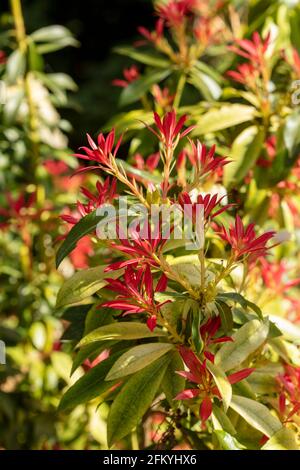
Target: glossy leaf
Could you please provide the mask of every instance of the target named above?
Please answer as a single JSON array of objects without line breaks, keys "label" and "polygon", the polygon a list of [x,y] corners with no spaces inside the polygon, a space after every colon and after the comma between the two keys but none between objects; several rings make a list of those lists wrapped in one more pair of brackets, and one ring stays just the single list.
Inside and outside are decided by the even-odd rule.
[{"label": "glossy leaf", "polygon": [[[65,281],[60,290],[57,296],[56,308],[62,308],[71,305],[78,304],[94,294],[108,284],[105,280],[108,276],[108,275],[105,271],[106,266],[98,266],[100,267],[90,268],[76,273],[70,278]],[[119,277],[122,273],[122,270],[110,272],[109,277],[115,279]]]},{"label": "glossy leaf", "polygon": [[150,72],[146,75],[131,83],[122,91],[120,99],[120,105],[125,106],[133,103],[137,101],[150,90],[153,84],[159,83],[165,79],[170,75],[171,71],[169,70],[160,70],[156,71]]},{"label": "glossy leaf", "polygon": [[222,398],[225,412],[227,411],[231,401],[232,393],[232,388],[225,374],[221,368],[209,361],[207,361],[207,367],[210,372],[213,376],[215,382]]},{"label": "glossy leaf", "polygon": [[296,441],[294,432],[290,429],[283,427],[271,437],[261,449],[262,450],[299,450],[299,448]]},{"label": "glossy leaf", "polygon": [[78,346],[82,347],[94,342],[112,340],[116,341],[125,340],[132,340],[145,338],[149,338],[160,337],[165,336],[165,333],[157,328],[152,332],[148,329],[147,325],[137,322],[120,322],[107,325],[101,327],[96,329],[83,338],[80,342]]},{"label": "glossy leaf", "polygon": [[224,450],[231,450],[231,451],[235,450],[239,451],[245,449],[245,447],[236,440],[233,436],[226,432],[222,430],[218,430],[214,431],[214,434],[217,438],[221,449]]},{"label": "glossy leaf", "polygon": [[245,122],[253,120],[255,115],[256,111],[254,107],[244,105],[236,104],[227,104],[218,109],[213,109],[202,115],[197,119],[197,126],[192,133],[193,137],[205,134],[214,132],[232,127]]},{"label": "glossy leaf", "polygon": [[58,250],[56,257],[56,267],[58,268],[61,263],[65,257],[69,254],[76,248],[77,242],[81,239],[86,235],[92,232],[97,229],[97,225],[102,219],[102,217],[96,215],[96,211],[93,211],[81,219],[71,230]]},{"label": "glossy leaf", "polygon": [[174,406],[174,399],[184,388],[185,384],[185,380],[183,377],[176,373],[176,371],[184,370],[184,365],[182,360],[178,352],[174,350],[174,352],[169,353],[170,361],[168,365],[162,381],[162,389],[165,394],[168,401],[171,407]]},{"label": "glossy leaf", "polygon": [[227,187],[234,183],[238,183],[244,178],[255,163],[261,153],[263,146],[265,135],[264,131],[256,126],[250,126],[241,132],[233,142],[229,157],[231,159],[231,163],[224,168],[224,183]]},{"label": "glossy leaf", "polygon": [[269,437],[273,436],[277,432],[282,428],[282,424],[276,417],[272,415],[268,408],[264,405],[256,401],[241,396],[233,395],[230,406],[232,409],[245,419],[245,421],[253,427],[261,432],[265,435]]},{"label": "glossy leaf", "polygon": [[151,405],[158,391],[170,359],[170,355],[165,355],[136,374],[133,375],[126,383],[112,404],[108,418],[107,437],[109,447],[130,433],[140,422],[143,416]]},{"label": "glossy leaf", "polygon": [[212,419],[213,425],[215,430],[223,430],[228,433],[232,435],[236,435],[236,431],[231,421],[225,413],[222,408],[214,404],[213,407]]},{"label": "glossy leaf", "polygon": [[122,355],[115,363],[107,375],[108,376],[104,379],[108,381],[118,379],[120,378],[134,373],[144,368],[168,352],[175,348],[173,345],[168,343],[148,343],[133,347]]},{"label": "glossy leaf", "polygon": [[215,357],[215,364],[221,367],[225,371],[229,370],[241,365],[242,362],[246,360],[248,356],[254,352],[263,344],[267,337],[269,328],[268,322],[263,322],[255,319],[248,322],[235,332],[232,336],[233,342],[229,342],[224,344],[217,353]]},{"label": "glossy leaf", "polygon": [[95,398],[99,396],[108,390],[113,386],[114,382],[108,382],[104,380],[108,372],[114,363],[120,356],[123,352],[118,352],[91,369],[69,388],[63,396],[59,406],[59,411],[70,409]]},{"label": "glossy leaf", "polygon": [[17,78],[21,78],[25,72],[26,64],[26,59],[24,54],[21,50],[17,49],[10,55],[7,61],[6,67],[6,71],[7,79],[9,83],[15,83],[17,79]]},{"label": "glossy leaf", "polygon": [[154,67],[163,68],[170,66],[170,62],[162,57],[164,56],[156,54],[152,52],[145,52],[139,51],[137,48],[121,46],[123,47],[117,47],[113,49],[118,54],[126,56],[141,63]]}]

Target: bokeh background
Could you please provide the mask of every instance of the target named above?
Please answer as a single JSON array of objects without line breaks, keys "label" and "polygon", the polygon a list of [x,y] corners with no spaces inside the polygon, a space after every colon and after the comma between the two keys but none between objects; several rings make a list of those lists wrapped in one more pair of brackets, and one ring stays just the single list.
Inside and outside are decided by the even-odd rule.
[{"label": "bokeh background", "polygon": [[[152,28],[154,22],[153,5],[151,0],[88,0],[83,8],[82,2],[71,2],[67,0],[54,0],[42,2],[38,0],[23,0],[24,17],[28,34],[44,26],[56,24],[66,26],[74,35],[80,44],[77,48],[69,47],[60,52],[47,55],[47,72],[58,71],[70,74],[78,86],[78,91],[71,101],[72,109],[65,110],[62,115],[71,121],[74,128],[70,135],[70,147],[75,148],[82,144],[83,137],[87,131],[93,133],[99,130],[115,112],[118,105],[120,90],[110,84],[115,77],[122,76],[122,70],[130,64],[128,58],[112,53],[113,47],[117,45],[128,44],[138,37],[137,26],[141,25]],[[8,11],[9,4],[8,0],[1,0],[0,12]]]}]

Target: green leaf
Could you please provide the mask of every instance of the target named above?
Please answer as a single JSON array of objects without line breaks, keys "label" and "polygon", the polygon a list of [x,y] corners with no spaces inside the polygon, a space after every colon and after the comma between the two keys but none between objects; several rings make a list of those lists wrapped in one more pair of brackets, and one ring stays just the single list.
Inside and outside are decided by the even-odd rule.
[{"label": "green leaf", "polygon": [[72,37],[72,33],[66,27],[59,25],[50,25],[52,26],[47,26],[39,29],[32,33],[30,37],[36,42],[47,42],[56,41],[64,39],[68,37]]},{"label": "green leaf", "polygon": [[222,90],[218,83],[209,75],[201,71],[194,68],[190,71],[189,83],[196,87],[201,93],[205,99],[210,100],[218,100],[222,94]]},{"label": "green leaf", "polygon": [[122,274],[123,270],[119,270],[108,273],[105,272],[106,266],[98,266],[100,267],[91,268],[80,271],[76,273],[70,278],[65,281],[57,295],[56,309],[79,303],[91,296],[107,285],[107,281],[103,278],[109,277],[115,279],[119,277]]},{"label": "green leaf", "polygon": [[224,169],[224,184],[227,188],[231,184],[240,182],[244,178],[255,163],[259,156],[262,150],[265,137],[265,133],[263,129],[258,128],[257,126],[250,126],[241,132],[235,140],[234,140],[229,156],[232,161]]},{"label": "green leaf", "polygon": [[233,342],[229,342],[225,344],[220,348],[215,357],[215,364],[221,367],[225,371],[229,370],[241,365],[242,362],[246,360],[248,356],[254,352],[263,344],[267,337],[269,328],[268,322],[263,322],[255,319],[248,322],[235,332],[232,336]]},{"label": "green leaf", "polygon": [[107,349],[109,349],[117,343],[115,341],[111,341],[109,342],[104,343],[102,342],[98,342],[92,343],[83,348],[78,351],[73,361],[71,372],[71,376],[77,369],[84,361],[92,356],[94,358],[98,356],[102,352]]},{"label": "green leaf", "polygon": [[271,437],[261,449],[262,450],[299,450],[299,446],[297,444],[295,434],[292,430],[287,428],[283,427]]},{"label": "green leaf", "polygon": [[156,184],[160,184],[162,180],[162,176],[158,175],[152,174],[146,171],[140,170],[136,168],[131,166],[131,165],[124,161],[122,161],[121,164],[122,166],[125,170],[127,174],[133,174],[131,175],[140,177],[149,182],[152,182]]},{"label": "green leaf", "polygon": [[293,159],[295,151],[298,157],[299,152],[300,140],[299,134],[300,124],[300,114],[298,110],[297,110],[288,116],[285,123],[284,132],[283,136],[285,145],[288,150],[289,156]]},{"label": "green leaf", "polygon": [[[134,130],[140,130],[145,128],[145,124],[152,125],[154,121],[153,116],[153,112],[146,111],[142,109],[137,109],[125,113],[121,113],[116,115],[106,123],[103,129],[102,127],[102,131],[106,132],[110,131],[112,127],[115,127],[119,135],[129,131]],[[124,163],[123,159],[121,163]]]},{"label": "green leaf", "polygon": [[210,372],[213,376],[214,380],[221,395],[225,412],[227,411],[231,401],[232,393],[232,389],[231,385],[228,380],[227,377],[221,368],[209,361],[207,361],[207,367]]},{"label": "green leaf", "polygon": [[147,93],[154,84],[159,83],[165,79],[170,75],[171,71],[169,70],[161,70],[157,71],[153,71],[135,81],[131,83],[122,91],[120,99],[120,105],[125,106],[133,103],[137,101],[146,93]]},{"label": "green leaf", "polygon": [[28,45],[28,49],[29,69],[32,71],[39,71],[43,69],[44,64],[42,56],[38,53],[36,46],[34,42],[30,41]]},{"label": "green leaf", "polygon": [[91,369],[76,382],[75,384],[71,386],[63,396],[59,406],[60,411],[73,408],[81,404],[100,396],[102,394],[108,390],[113,386],[114,382],[108,382],[104,380],[108,372],[114,363],[120,356],[123,352],[119,352],[110,356],[110,357]]},{"label": "green leaf", "polygon": [[109,447],[127,435],[140,423],[143,416],[151,405],[159,389],[163,377],[170,359],[170,355],[165,355],[136,374],[131,377],[124,386],[112,404],[108,418],[107,433],[107,438]]},{"label": "green leaf", "polygon": [[270,319],[281,332],[285,339],[286,339],[296,344],[300,344],[300,327],[294,323],[284,318],[280,317],[276,315],[270,315],[269,317]]},{"label": "green leaf", "polygon": [[38,53],[42,55],[60,50],[66,47],[79,47],[80,43],[74,38],[70,36],[54,42],[50,43],[45,43],[37,45],[37,49]]},{"label": "green leaf", "polygon": [[61,318],[71,323],[70,324],[65,331],[62,337],[62,340],[69,340],[78,342],[83,336],[85,327],[85,323],[88,313],[92,306],[92,304],[84,304],[86,305],[74,306],[70,307],[65,310]]},{"label": "green leaf", "polygon": [[[278,387],[275,376],[276,375],[271,373],[267,370],[266,372],[264,368],[256,368],[253,372],[248,378],[247,380],[255,393],[260,394],[266,394],[275,393]],[[277,371],[278,374],[283,371]]]},{"label": "green leaf", "polygon": [[18,78],[23,76],[25,72],[26,64],[26,59],[25,54],[18,49],[17,49],[10,55],[7,61],[6,66],[6,71],[7,81],[10,83],[15,83]]},{"label": "green leaf", "polygon": [[274,417],[266,406],[262,404],[251,399],[235,395],[233,395],[230,406],[237,413],[244,418],[247,423],[267,436],[270,437],[272,436],[282,428],[282,425],[278,418]]},{"label": "green leaf", "polygon": [[236,440],[233,436],[226,432],[222,430],[217,430],[213,432],[215,433],[214,434],[217,438],[221,449],[224,450],[235,450],[239,451],[244,449],[246,448]]},{"label": "green leaf", "polygon": [[218,309],[221,320],[221,324],[223,329],[226,334],[233,330],[233,320],[232,309],[224,302],[220,301],[216,301],[217,309]]},{"label": "green leaf", "polygon": [[165,333],[157,328],[152,333],[146,325],[138,322],[121,322],[107,325],[98,328],[90,333],[81,340],[78,346],[82,347],[94,342],[103,341],[108,341],[133,340],[145,338],[149,338],[160,337],[165,336]]},{"label": "green leaf", "polygon": [[232,435],[236,435],[236,431],[227,415],[224,412],[220,407],[213,404],[213,412],[212,417],[213,425],[215,430],[223,430],[228,433]]},{"label": "green leaf", "polygon": [[261,320],[263,320],[263,316],[261,311],[259,307],[255,304],[251,302],[244,297],[240,294],[234,292],[230,292],[228,293],[224,293],[220,294],[217,296],[217,300],[224,300],[222,301],[230,300],[233,302],[240,304],[245,310],[249,308],[254,311]]},{"label": "green leaf", "polygon": [[175,351],[168,354],[170,361],[168,365],[164,376],[162,382],[162,389],[171,407],[175,406],[174,405],[174,399],[184,388],[185,384],[185,380],[183,377],[176,373],[176,371],[180,371],[184,370],[184,365],[182,360],[178,352]]},{"label": "green leaf", "polygon": [[215,67],[210,66],[204,62],[200,61],[196,61],[195,66],[197,69],[214,79],[217,83],[221,84],[224,80],[223,76],[217,71]]},{"label": "green leaf", "polygon": [[112,368],[109,372],[105,380],[109,381],[118,379],[125,376],[132,374],[144,368],[174,348],[173,344],[165,343],[148,343],[133,347],[122,355],[115,363]]},{"label": "green leaf", "polygon": [[56,267],[58,268],[61,263],[65,257],[69,254],[76,248],[77,242],[81,239],[86,235],[92,232],[97,229],[97,225],[102,219],[102,217],[96,215],[96,211],[94,211],[82,218],[71,230],[58,250],[56,257]]},{"label": "green leaf", "polygon": [[75,91],[79,88],[78,87],[74,80],[68,75],[64,73],[50,73],[46,75],[48,79],[52,82],[58,87],[62,89],[71,91]]},{"label": "green leaf", "polygon": [[70,375],[72,366],[72,361],[70,355],[67,354],[61,351],[53,351],[50,356],[51,362],[54,369],[57,375],[61,378],[67,383],[69,383],[70,379]]},{"label": "green leaf", "polygon": [[162,58],[162,56],[151,52],[142,52],[135,48],[122,46],[123,47],[117,47],[112,50],[121,55],[127,56],[134,60],[153,67],[165,68],[170,66],[170,62],[167,60]]},{"label": "green leaf", "polygon": [[198,354],[202,351],[203,347],[203,343],[200,332],[200,328],[202,317],[202,313],[198,305],[192,304],[191,303],[191,307],[188,303],[187,309],[190,310],[190,307],[192,311],[192,340],[196,350]]},{"label": "green leaf", "polygon": [[8,126],[15,121],[17,115],[25,94],[24,89],[21,87],[16,87],[16,88],[6,99],[5,106],[4,104],[3,111],[3,120],[5,125]]},{"label": "green leaf", "polygon": [[192,133],[193,137],[205,134],[214,132],[231,127],[235,126],[242,123],[253,120],[255,116],[256,112],[255,108],[251,106],[242,105],[238,104],[227,104],[218,109],[213,109],[202,115],[197,119],[197,126]]},{"label": "green leaf", "polygon": [[298,346],[294,344],[284,340],[281,338],[272,338],[274,339],[269,339],[268,343],[284,361],[288,363],[292,362],[296,366],[300,367],[300,353],[299,348]]}]

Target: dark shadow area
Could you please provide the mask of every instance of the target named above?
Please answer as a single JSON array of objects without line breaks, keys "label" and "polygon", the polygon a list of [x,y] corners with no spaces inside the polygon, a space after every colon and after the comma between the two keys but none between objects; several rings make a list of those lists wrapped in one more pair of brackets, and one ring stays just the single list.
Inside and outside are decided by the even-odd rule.
[{"label": "dark shadow area", "polygon": [[[62,115],[71,121],[74,129],[70,137],[70,145],[74,148],[82,144],[85,132],[96,133],[111,115],[115,115],[118,105],[118,99],[120,91],[111,85],[113,78],[121,76],[123,68],[128,66],[129,60],[113,53],[112,49],[115,45],[130,43],[138,36],[137,28],[140,24],[151,28],[154,22],[152,0],[87,0],[83,2],[73,2],[69,0],[22,0],[24,14],[28,33],[47,25],[56,24],[64,25],[69,28],[81,44],[79,48],[70,47],[46,56],[48,71],[63,72],[70,74],[79,87],[79,92],[74,96],[73,110],[63,110]],[[9,2],[1,0],[1,12],[9,9]]]}]

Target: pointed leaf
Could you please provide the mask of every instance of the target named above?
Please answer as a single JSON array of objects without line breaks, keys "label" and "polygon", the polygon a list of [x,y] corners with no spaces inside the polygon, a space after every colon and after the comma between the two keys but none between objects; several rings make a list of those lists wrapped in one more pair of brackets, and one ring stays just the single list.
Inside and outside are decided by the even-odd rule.
[{"label": "pointed leaf", "polygon": [[262,450],[299,450],[299,446],[297,444],[295,434],[292,430],[284,427],[273,435],[261,449]]},{"label": "pointed leaf", "polygon": [[116,341],[125,340],[132,340],[146,338],[151,338],[165,336],[165,333],[157,328],[152,332],[148,329],[147,325],[137,322],[121,322],[107,325],[100,327],[90,333],[81,340],[78,346],[80,347],[85,346],[91,343],[95,342],[112,340]]},{"label": "pointed leaf", "polygon": [[282,424],[276,417],[272,415],[268,408],[264,405],[251,399],[235,395],[233,395],[230,406],[236,412],[245,419],[245,421],[253,427],[269,437],[273,436],[274,434],[282,428]]},{"label": "pointed leaf", "polygon": [[224,409],[225,411],[226,412],[230,404],[232,395],[232,388],[225,374],[221,368],[209,361],[207,361],[207,367],[210,372],[213,376],[215,382],[223,400]]},{"label": "pointed leaf", "polygon": [[255,163],[261,153],[265,136],[264,130],[260,129],[256,126],[250,126],[240,133],[233,143],[229,156],[232,160],[231,163],[224,168],[224,184],[227,188],[231,184],[240,182],[244,178]]},{"label": "pointed leaf", "polygon": [[86,235],[92,232],[97,229],[97,225],[102,219],[102,217],[96,215],[96,211],[94,211],[82,218],[71,230],[58,250],[56,257],[56,267],[58,268],[61,263],[65,257],[69,254],[76,248],[77,242],[81,239]]},{"label": "pointed leaf", "polygon": [[99,396],[111,388],[114,384],[114,382],[108,382],[104,380],[108,372],[114,363],[120,356],[122,351],[112,355],[110,357],[91,369],[69,388],[63,396],[59,406],[59,411],[73,408],[82,403],[84,403]]},{"label": "pointed leaf", "polygon": [[155,70],[129,84],[126,88],[124,88],[121,94],[120,101],[121,106],[129,105],[137,101],[146,93],[147,93],[154,84],[159,83],[170,75],[171,70]]},{"label": "pointed leaf", "polygon": [[162,57],[163,56],[149,52],[140,52],[137,48],[129,47],[121,46],[123,47],[118,47],[114,48],[114,51],[119,54],[129,57],[141,63],[154,67],[166,68],[166,67],[170,66],[170,62]]},{"label": "pointed leaf", "polygon": [[229,370],[241,365],[242,362],[246,360],[248,356],[258,349],[262,345],[266,339],[268,334],[269,326],[268,322],[264,322],[254,319],[244,325],[232,335],[233,342],[229,342],[223,345],[217,353],[215,357],[215,364],[221,367],[225,371]]},{"label": "pointed leaf", "polygon": [[171,344],[167,343],[149,343],[147,344],[140,345],[132,348],[121,356],[115,363],[107,375],[106,379],[107,381],[119,379],[120,378],[136,372],[144,368],[165,354],[169,351],[175,347]]},{"label": "pointed leaf", "polygon": [[131,377],[127,382],[112,404],[108,418],[107,437],[109,447],[130,433],[137,425],[141,420],[145,413],[151,405],[158,391],[167,366],[170,359],[170,355],[165,355],[136,374]]},{"label": "pointed leaf", "polygon": [[232,435],[236,435],[236,431],[229,418],[219,406],[213,405],[213,410],[212,419],[213,425],[215,430],[223,430],[228,433]]},{"label": "pointed leaf", "polygon": [[204,134],[213,132],[235,126],[244,122],[252,121],[255,116],[256,112],[255,108],[251,106],[242,105],[238,104],[227,104],[218,109],[213,109],[202,115],[197,119],[197,126],[192,135],[193,137]]},{"label": "pointed leaf", "polygon": [[164,376],[162,382],[162,388],[170,405],[174,407],[174,399],[184,388],[185,384],[185,380],[183,377],[176,373],[176,371],[184,370],[184,365],[182,360],[178,352],[174,350],[174,352],[169,353],[170,361],[168,365]]},{"label": "pointed leaf", "polygon": [[107,282],[103,279],[109,277],[115,279],[119,277],[122,274],[123,270],[114,271],[109,273],[109,276],[105,271],[106,266],[101,266],[83,270],[76,273],[70,278],[65,281],[60,290],[57,296],[56,308],[66,307],[67,306],[77,304],[88,298],[107,285]]},{"label": "pointed leaf", "polygon": [[233,436],[226,432],[222,430],[218,430],[214,431],[214,434],[217,438],[221,449],[224,450],[235,450],[239,451],[245,449],[245,447],[236,440]]}]

